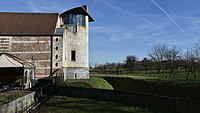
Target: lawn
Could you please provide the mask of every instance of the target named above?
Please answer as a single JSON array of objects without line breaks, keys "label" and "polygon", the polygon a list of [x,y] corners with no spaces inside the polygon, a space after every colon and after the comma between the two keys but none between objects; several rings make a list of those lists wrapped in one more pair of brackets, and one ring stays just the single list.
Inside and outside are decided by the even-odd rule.
[{"label": "lawn", "polygon": [[110,89],[112,90],[113,88],[107,81],[102,78],[92,77],[93,78],[85,79],[67,79],[64,83],[63,85],[67,86],[76,87],[91,88],[106,89]]},{"label": "lawn", "polygon": [[90,99],[76,98],[72,98],[60,96],[53,96],[49,101],[40,107],[40,109],[38,109],[37,108],[36,113],[153,113],[147,110],[149,109],[144,109],[136,107],[124,105],[122,104],[115,103],[103,101],[99,101]]}]

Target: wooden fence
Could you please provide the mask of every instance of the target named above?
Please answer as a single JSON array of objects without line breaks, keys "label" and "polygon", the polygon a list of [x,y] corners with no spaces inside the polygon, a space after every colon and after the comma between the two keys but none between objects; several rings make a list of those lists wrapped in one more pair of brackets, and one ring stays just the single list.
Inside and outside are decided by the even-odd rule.
[{"label": "wooden fence", "polygon": [[162,96],[153,95],[140,93],[127,92],[123,91],[109,90],[99,89],[83,88],[73,87],[59,86],[56,90],[56,95],[64,96],[77,97],[85,98],[102,100],[107,101],[111,101],[118,102],[122,103],[135,105],[135,106],[152,108],[155,111],[167,111],[171,113],[200,113],[200,104],[196,102],[183,99],[166,97]]}]

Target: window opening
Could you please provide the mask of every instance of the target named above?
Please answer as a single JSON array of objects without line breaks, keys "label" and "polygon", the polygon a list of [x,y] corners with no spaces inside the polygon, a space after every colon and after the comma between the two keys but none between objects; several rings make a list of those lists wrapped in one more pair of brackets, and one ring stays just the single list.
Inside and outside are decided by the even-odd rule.
[{"label": "window opening", "polygon": [[71,61],[76,61],[76,51],[72,50],[71,53]]}]

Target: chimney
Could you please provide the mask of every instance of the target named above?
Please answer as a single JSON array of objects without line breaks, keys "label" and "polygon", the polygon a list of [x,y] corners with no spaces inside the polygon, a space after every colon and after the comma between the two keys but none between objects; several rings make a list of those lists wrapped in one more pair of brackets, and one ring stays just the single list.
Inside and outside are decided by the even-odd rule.
[{"label": "chimney", "polygon": [[81,6],[87,11],[88,11],[88,6],[86,5]]}]

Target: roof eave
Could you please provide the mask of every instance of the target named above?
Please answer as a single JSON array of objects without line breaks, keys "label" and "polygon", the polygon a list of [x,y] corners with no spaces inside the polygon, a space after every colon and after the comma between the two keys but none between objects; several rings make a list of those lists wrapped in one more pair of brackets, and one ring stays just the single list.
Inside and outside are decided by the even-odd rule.
[{"label": "roof eave", "polygon": [[0,36],[62,36],[64,35],[58,34],[0,34]]},{"label": "roof eave", "polygon": [[78,14],[79,13],[87,15],[89,18],[89,22],[94,22],[94,20],[86,10],[82,7],[78,7],[71,9],[64,12],[59,15],[61,16],[65,14],[73,13],[74,14]]}]

